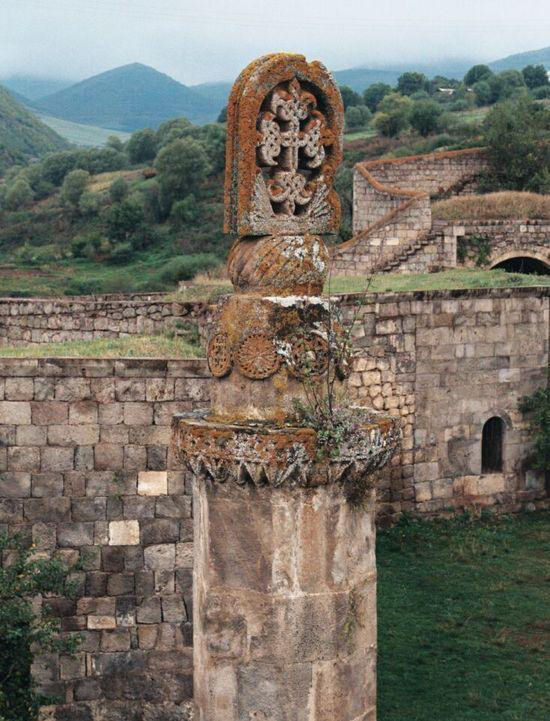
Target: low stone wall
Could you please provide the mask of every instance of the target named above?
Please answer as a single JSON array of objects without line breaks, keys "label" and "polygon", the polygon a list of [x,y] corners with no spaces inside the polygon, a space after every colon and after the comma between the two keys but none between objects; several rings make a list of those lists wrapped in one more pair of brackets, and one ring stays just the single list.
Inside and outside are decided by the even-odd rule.
[{"label": "low stone wall", "polygon": [[156,334],[189,322],[197,325],[203,337],[208,321],[208,305],[203,303],[168,301],[164,295],[148,295],[127,298],[123,296],[86,296],[68,299],[26,299],[0,298],[0,344],[11,346],[117,337],[140,334]]},{"label": "low stone wall", "polygon": [[78,600],[48,599],[66,632],[78,631],[84,639],[75,657],[47,654],[36,658],[34,673],[43,691],[60,699],[60,705],[45,710],[45,718],[83,721],[180,719],[192,691],[192,593],[193,539],[190,479],[179,468],[170,449],[171,421],[174,413],[205,405],[208,399],[205,361],[192,360],[142,360],[0,359],[0,532],[20,533],[41,554],[58,557],[75,568],[72,577],[78,588]]}]

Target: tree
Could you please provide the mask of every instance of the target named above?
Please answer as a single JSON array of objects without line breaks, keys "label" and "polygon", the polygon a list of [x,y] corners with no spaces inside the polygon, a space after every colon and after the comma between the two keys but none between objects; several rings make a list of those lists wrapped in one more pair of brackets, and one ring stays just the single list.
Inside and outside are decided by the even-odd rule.
[{"label": "tree", "polygon": [[424,137],[435,131],[438,127],[443,110],[439,103],[430,99],[422,99],[415,102],[411,109],[409,119],[411,126],[419,132]]},{"label": "tree", "polygon": [[363,127],[368,124],[371,117],[370,111],[365,105],[349,106],[345,112],[345,123],[346,129],[350,129]]},{"label": "tree", "polygon": [[361,96],[351,88],[346,85],[342,85],[344,86],[340,86],[340,92],[343,100],[344,110],[345,110],[349,107],[359,105],[361,102]]},{"label": "tree", "polygon": [[523,68],[522,73],[526,86],[530,89],[546,86],[550,84],[547,72],[543,64],[537,65],[529,65]]},{"label": "tree", "polygon": [[123,177],[120,177],[114,180],[109,189],[109,194],[112,201],[119,203],[127,197],[129,190],[128,185],[126,181]]},{"label": "tree", "polygon": [[61,193],[61,197],[64,202],[76,207],[77,207],[82,196],[90,179],[90,175],[86,170],[77,169],[68,173],[64,179]]},{"label": "tree", "polygon": [[384,135],[388,137],[395,137],[409,125],[409,115],[413,103],[410,98],[402,96],[398,93],[391,93],[383,98],[379,105],[379,111],[374,118],[374,123],[378,130]]},{"label": "tree", "polygon": [[464,83],[469,87],[473,86],[476,83],[481,80],[486,80],[493,75],[492,70],[486,65],[482,64],[478,64],[471,67],[464,77]]},{"label": "tree", "polygon": [[127,151],[132,164],[136,164],[146,162],[154,159],[157,152],[157,144],[156,135],[153,130],[148,128],[134,132],[131,136],[127,144]]},{"label": "tree", "polygon": [[[68,570],[60,561],[37,557],[29,548],[24,548],[20,538],[1,535],[0,540],[0,557],[5,558],[8,553],[11,561],[0,567],[0,719],[7,721],[37,721],[41,699],[35,689],[31,671],[35,651],[73,653],[81,640],[77,637],[61,639],[59,635],[60,625],[49,609],[47,601],[49,596],[75,596],[75,586],[67,582]],[[41,610],[37,611],[36,599],[44,598]]]},{"label": "tree", "polygon": [[4,203],[8,210],[18,210],[30,205],[33,199],[33,192],[28,182],[24,179],[20,177],[14,184],[10,186],[6,192]]},{"label": "tree", "polygon": [[227,113],[228,109],[225,105],[220,111],[217,118],[216,122],[222,124],[227,122]]},{"label": "tree", "polygon": [[175,140],[185,137],[190,130],[194,127],[190,122],[190,121],[183,117],[179,117],[165,122],[160,125],[156,133],[157,149],[161,149]]},{"label": "tree", "polygon": [[118,152],[122,153],[124,150],[124,145],[121,139],[118,136],[110,135],[107,140],[106,147],[110,148]]},{"label": "tree", "polygon": [[524,97],[499,104],[493,108],[484,121],[484,141],[487,146],[491,165],[490,186],[502,189],[523,190],[529,186],[534,176],[543,177],[544,169],[550,166],[550,111],[543,106]]},{"label": "tree", "polygon": [[426,76],[422,73],[414,72],[405,72],[398,78],[397,91],[406,96],[411,95],[420,90],[427,89],[429,86]]},{"label": "tree", "polygon": [[118,242],[127,242],[131,237],[144,224],[144,213],[138,198],[128,198],[122,202],[113,206],[106,211],[104,218],[106,230],[108,236],[110,240]]},{"label": "tree", "polygon": [[42,162],[42,174],[44,178],[52,183],[56,186],[60,186],[68,172],[75,168],[77,159],[76,153],[72,151],[64,151],[47,155]]},{"label": "tree", "polygon": [[392,87],[384,83],[375,83],[366,88],[363,94],[363,98],[366,106],[374,113],[378,108],[379,103],[384,97],[392,92]]},{"label": "tree", "polygon": [[491,86],[487,80],[483,79],[476,82],[473,86],[473,90],[475,95],[476,103],[479,106],[483,106],[491,104],[492,100],[492,91]]},{"label": "tree", "polygon": [[157,156],[155,163],[158,173],[158,182],[160,186],[163,205],[166,213],[169,214],[172,205],[175,200],[183,199],[206,178],[209,170],[209,164],[207,155],[201,143],[192,138],[184,138],[173,142],[163,148]]}]

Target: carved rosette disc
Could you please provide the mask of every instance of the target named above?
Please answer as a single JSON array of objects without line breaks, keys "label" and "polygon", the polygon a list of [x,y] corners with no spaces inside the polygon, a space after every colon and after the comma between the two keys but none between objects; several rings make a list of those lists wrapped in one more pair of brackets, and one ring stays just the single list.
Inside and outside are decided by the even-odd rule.
[{"label": "carved rosette disc", "polygon": [[219,332],[213,335],[208,343],[207,354],[208,366],[213,376],[220,378],[225,376],[230,372],[232,365],[232,355],[228,340],[227,335]]},{"label": "carved rosette disc", "polygon": [[239,369],[243,375],[249,378],[258,380],[267,378],[275,374],[278,370],[280,366],[280,358],[274,343],[272,337],[263,331],[252,331],[245,336],[238,346],[236,353],[236,362]]},{"label": "carved rosette disc", "polygon": [[289,362],[289,368],[292,374],[297,377],[303,379],[308,379],[317,378],[327,372],[329,363],[329,346],[327,341],[318,335],[312,334],[310,335],[302,335],[292,338]]}]

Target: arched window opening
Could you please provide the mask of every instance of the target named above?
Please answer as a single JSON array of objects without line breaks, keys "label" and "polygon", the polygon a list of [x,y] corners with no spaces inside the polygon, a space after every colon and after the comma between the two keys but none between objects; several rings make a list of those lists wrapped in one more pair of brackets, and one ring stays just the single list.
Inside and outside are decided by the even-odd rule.
[{"label": "arched window opening", "polygon": [[498,417],[492,417],[486,421],[483,427],[482,436],[482,456],[481,469],[482,473],[493,473],[502,471],[503,461],[503,449],[504,423],[502,419]]}]

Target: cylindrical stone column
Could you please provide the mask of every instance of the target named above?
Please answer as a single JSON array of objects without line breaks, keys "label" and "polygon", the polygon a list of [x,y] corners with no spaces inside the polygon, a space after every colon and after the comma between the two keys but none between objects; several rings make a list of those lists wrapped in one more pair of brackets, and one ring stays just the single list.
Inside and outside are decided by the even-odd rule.
[{"label": "cylindrical stone column", "polygon": [[376,714],[376,583],[374,506],[372,490],[361,507],[351,506],[339,484],[308,489],[277,488],[197,481],[194,496],[195,529],[194,626],[195,696],[199,721],[374,721]]}]

